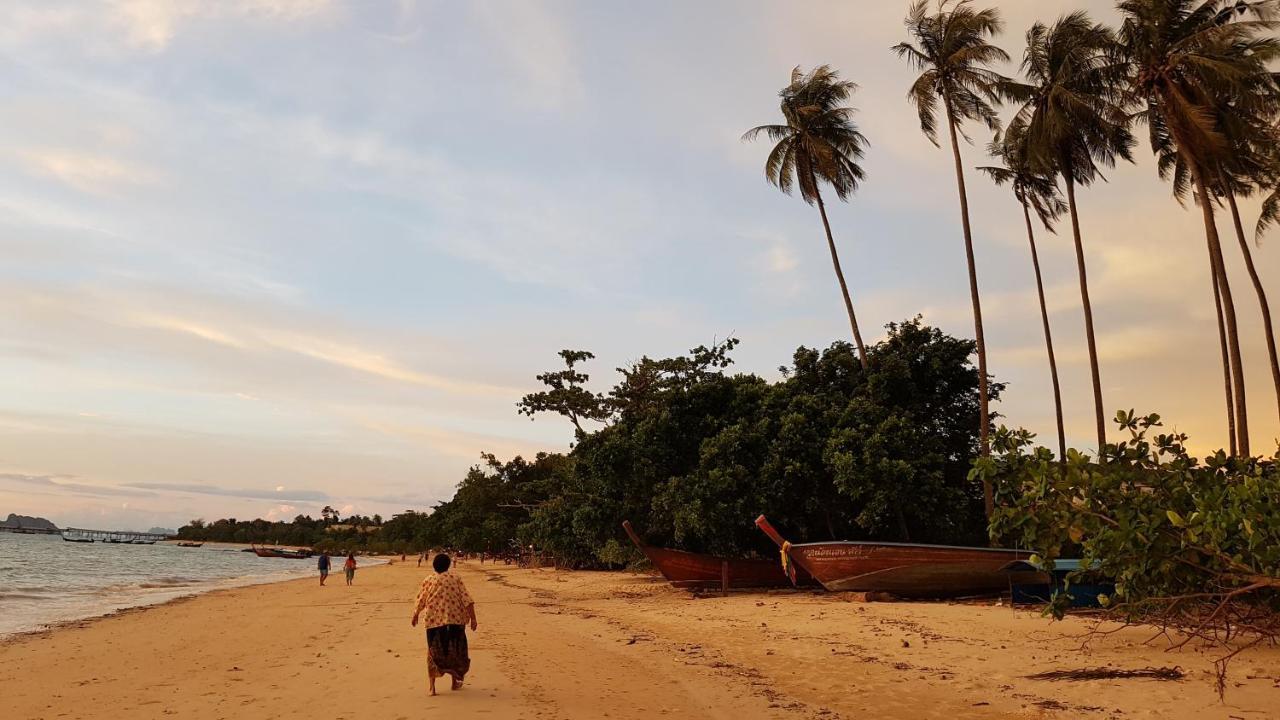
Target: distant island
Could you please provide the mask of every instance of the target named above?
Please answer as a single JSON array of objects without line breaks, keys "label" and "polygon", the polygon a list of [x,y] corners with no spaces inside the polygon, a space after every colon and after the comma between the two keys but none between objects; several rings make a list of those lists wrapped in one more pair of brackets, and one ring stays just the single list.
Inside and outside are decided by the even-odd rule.
[{"label": "distant island", "polygon": [[152,527],[146,532],[153,534],[165,535],[172,536],[177,534],[176,530],[170,528],[156,527]]},{"label": "distant island", "polygon": [[0,528],[11,529],[29,529],[51,531],[58,531],[57,526],[51,521],[41,517],[34,517],[14,514],[10,513],[4,521],[0,523]]}]

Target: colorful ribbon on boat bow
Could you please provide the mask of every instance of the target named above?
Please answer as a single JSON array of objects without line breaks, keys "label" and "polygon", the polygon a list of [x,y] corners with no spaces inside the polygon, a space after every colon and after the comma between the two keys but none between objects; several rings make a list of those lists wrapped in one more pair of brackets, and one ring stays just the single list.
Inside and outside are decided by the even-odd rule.
[{"label": "colorful ribbon on boat bow", "polygon": [[795,571],[789,556],[789,551],[791,547],[791,542],[783,540],[780,550],[782,568],[794,586],[796,583],[796,576]]}]

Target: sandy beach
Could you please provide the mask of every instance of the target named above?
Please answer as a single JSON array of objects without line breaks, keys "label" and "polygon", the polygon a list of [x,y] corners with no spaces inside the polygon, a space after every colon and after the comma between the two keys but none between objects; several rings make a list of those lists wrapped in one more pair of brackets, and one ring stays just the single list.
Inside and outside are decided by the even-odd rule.
[{"label": "sandy beach", "polygon": [[[624,573],[577,573],[462,564],[461,571],[477,601],[480,629],[471,636],[473,669],[464,690],[427,697],[422,631],[409,627],[410,603],[424,570],[411,563],[362,569],[353,588],[339,578],[322,589],[312,579],[226,590],[16,638],[0,646],[0,680],[6,717],[17,718],[403,718],[432,717],[543,718],[658,717],[741,718],[1197,718],[1280,718],[1280,649],[1262,649],[1236,658],[1225,704],[1213,691],[1211,656],[1191,649],[1169,654],[1142,629],[1126,629],[1080,648],[1085,619],[1051,624],[1034,612],[989,605],[850,602],[841,596],[804,593],[743,594],[695,599],[647,576]],[[1026,678],[1036,672],[1108,665],[1123,668],[1179,666],[1188,674],[1182,681],[1122,680],[1051,682]]]}]

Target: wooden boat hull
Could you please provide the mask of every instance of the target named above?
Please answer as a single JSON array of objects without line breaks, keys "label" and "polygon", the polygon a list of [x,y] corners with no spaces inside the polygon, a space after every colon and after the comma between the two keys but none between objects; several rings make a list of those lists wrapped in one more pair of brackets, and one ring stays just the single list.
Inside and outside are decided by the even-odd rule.
[{"label": "wooden boat hull", "polygon": [[203,543],[201,542],[180,542],[176,544],[179,547],[193,548],[197,548],[202,547]]},{"label": "wooden boat hull", "polygon": [[789,557],[830,591],[884,592],[905,598],[934,598],[990,595],[1009,590],[1010,585],[1038,579],[1041,573],[1009,573],[1009,563],[1031,557],[1030,551],[901,543],[839,541],[789,545],[762,515],[755,523],[781,547],[786,547]]},{"label": "wooden boat hull", "polygon": [[307,559],[311,557],[312,553],[305,551],[253,547],[252,550],[257,556],[267,558],[296,559]]},{"label": "wooden boat hull", "polygon": [[[643,542],[629,522],[624,520],[623,526],[632,541],[658,570],[673,586],[681,588],[721,588],[726,580],[729,588],[735,589],[792,587],[792,583],[783,570],[779,561],[751,558],[729,558],[650,546]],[[816,581],[805,571],[798,574],[796,585],[817,585]]]}]

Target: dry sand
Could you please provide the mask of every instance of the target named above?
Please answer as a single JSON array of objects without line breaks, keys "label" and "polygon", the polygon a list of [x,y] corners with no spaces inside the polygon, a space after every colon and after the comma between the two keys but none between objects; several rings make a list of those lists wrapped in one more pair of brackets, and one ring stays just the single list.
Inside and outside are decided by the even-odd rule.
[{"label": "dry sand", "polygon": [[[620,573],[573,573],[464,564],[461,570],[478,603],[479,631],[471,635],[473,671],[464,690],[427,697],[423,635],[408,625],[411,600],[423,571],[412,562],[360,570],[355,587],[345,587],[340,574],[322,589],[312,580],[228,590],[19,638],[0,646],[0,718],[386,718],[644,718],[998,718],[1280,718],[1280,649],[1252,650],[1235,661],[1225,704],[1213,691],[1211,655],[1190,650],[1169,654],[1140,629],[1123,630],[1079,651],[1083,620],[1052,624],[1034,613],[1002,607],[933,603],[852,603],[838,596],[807,593],[742,594],[696,599],[647,577]],[[1125,668],[1178,665],[1189,675],[1182,681],[1121,680],[1052,683],[1025,678],[1034,672],[1108,665]]]}]

